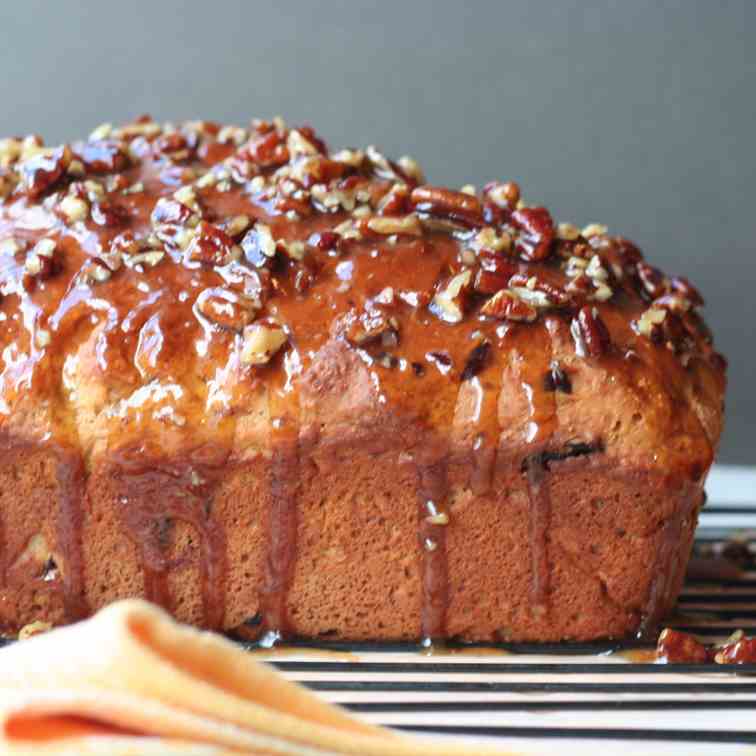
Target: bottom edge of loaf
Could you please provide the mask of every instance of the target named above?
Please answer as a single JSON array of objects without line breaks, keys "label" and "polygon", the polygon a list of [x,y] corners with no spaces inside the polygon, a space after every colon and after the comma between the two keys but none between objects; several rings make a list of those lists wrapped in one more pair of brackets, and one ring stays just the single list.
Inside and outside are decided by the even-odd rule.
[{"label": "bottom edge of loaf", "polygon": [[[439,543],[429,552],[423,510],[417,502],[417,471],[397,463],[397,451],[364,454],[356,450],[347,466],[320,467],[309,463],[301,472],[290,535],[297,543],[285,573],[275,571],[275,508],[269,499],[271,463],[256,459],[225,474],[207,501],[195,500],[199,515],[175,503],[169,485],[159,479],[143,493],[151,501],[124,500],[117,480],[105,472],[89,475],[85,505],[76,524],[80,538],[80,586],[72,601],[71,556],[61,538],[58,481],[54,464],[33,448],[0,470],[4,583],[0,591],[0,626],[9,634],[34,621],[62,624],[124,597],[143,597],[161,604],[180,620],[253,638],[273,634],[324,641],[419,641],[426,637],[485,643],[581,641],[625,637],[649,630],[672,609],[683,582],[703,495],[701,483],[672,483],[661,471],[627,471],[595,461],[556,463],[540,485],[548,497],[548,513],[533,500],[533,481],[520,471],[500,471],[484,492],[474,492],[452,467],[444,471],[450,483],[442,514],[434,523]],[[443,548],[444,576],[433,575],[434,552]],[[222,561],[208,567],[208,553],[222,548]],[[209,621],[208,594],[216,593],[214,621]],[[145,509],[139,519],[124,513],[124,508]]]}]

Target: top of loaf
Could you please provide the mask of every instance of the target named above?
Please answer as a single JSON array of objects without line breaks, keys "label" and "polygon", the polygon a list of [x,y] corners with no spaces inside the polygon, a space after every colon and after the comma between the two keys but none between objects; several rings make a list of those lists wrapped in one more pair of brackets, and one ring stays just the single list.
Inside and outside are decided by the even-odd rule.
[{"label": "top of loaf", "polygon": [[161,125],[145,117],[120,128],[102,124],[84,141],[47,149],[38,137],[0,140],[0,419],[7,434],[36,439],[60,438],[91,453],[136,443],[164,450],[225,437],[233,454],[259,444],[261,428],[292,412],[320,427],[346,428],[392,412],[431,428],[458,428],[457,437],[473,445],[488,431],[525,451],[580,443],[625,450],[650,447],[645,462],[686,460],[694,477],[707,467],[719,436],[725,367],[698,312],[704,301],[689,280],[666,275],[645,261],[637,247],[594,223],[583,228],[554,222],[547,209],[529,204],[514,182],[490,182],[479,192],[469,186],[457,191],[427,184],[418,165],[408,157],[393,162],[374,147],[330,152],[310,127],[289,128],[279,119],[252,122],[248,129],[202,121]]}]

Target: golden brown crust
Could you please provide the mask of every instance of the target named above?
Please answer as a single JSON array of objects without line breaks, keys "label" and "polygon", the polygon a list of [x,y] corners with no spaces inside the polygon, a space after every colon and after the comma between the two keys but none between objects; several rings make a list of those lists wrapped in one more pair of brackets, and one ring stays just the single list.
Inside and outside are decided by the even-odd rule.
[{"label": "golden brown crust", "polygon": [[0,347],[0,420],[3,442],[1,621],[10,629],[35,619],[68,620],[123,595],[145,595],[196,624],[229,629],[249,620],[261,631],[347,638],[559,639],[621,635],[653,622],[673,602],[686,562],[703,484],[721,433],[724,366],[698,313],[702,298],[685,279],[666,276],[645,262],[636,247],[596,226],[554,225],[546,209],[524,206],[516,184],[491,183],[479,194],[426,185],[412,160],[390,161],[373,148],[329,153],[312,131],[262,121],[245,130],[201,122],[168,128],[144,119],[122,128],[100,127],[87,141],[48,151],[35,139],[0,141]]}]

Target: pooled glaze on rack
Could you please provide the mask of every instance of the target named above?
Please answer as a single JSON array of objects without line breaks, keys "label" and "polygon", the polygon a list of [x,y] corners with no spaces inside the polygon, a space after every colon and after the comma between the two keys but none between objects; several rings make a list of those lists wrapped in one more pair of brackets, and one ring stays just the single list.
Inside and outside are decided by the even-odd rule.
[{"label": "pooled glaze on rack", "polygon": [[[557,403],[571,392],[571,367],[552,361],[552,341],[572,341],[576,366],[601,364],[622,385],[663,387],[676,407],[670,428],[700,428],[702,421],[686,398],[693,371],[722,388],[725,368],[699,315],[701,297],[686,279],[666,276],[645,262],[635,246],[594,224],[582,230],[554,222],[546,209],[525,204],[512,181],[456,191],[428,185],[412,159],[390,160],[374,148],[331,153],[309,127],[290,129],[278,119],[237,129],[207,122],[161,125],[145,118],[123,127],[100,126],[86,141],[49,150],[36,138],[0,140],[0,420],[6,437],[60,449],[62,513],[58,526],[68,618],[84,614],[79,526],[87,474],[106,466],[118,491],[120,522],[142,555],[145,591],[153,601],[172,607],[160,526],[167,520],[187,522],[200,536],[204,624],[223,627],[226,572],[225,535],[213,520],[212,499],[225,465],[236,463],[239,408],[250,397],[266,396],[273,454],[269,475],[268,552],[260,598],[264,631],[287,634],[287,595],[297,556],[297,509],[304,442],[318,432],[299,423],[303,386],[318,394],[313,365],[334,341],[359,357],[369,373],[377,413],[390,412],[408,426],[426,428],[429,447],[408,460],[417,481],[419,559],[423,583],[421,633],[444,638],[448,587],[444,532],[449,523],[447,465],[461,454],[450,441],[454,423],[463,422],[471,490],[486,493],[497,464],[520,466],[530,498],[533,605],[548,607],[548,461],[602,450],[603,438],[558,439]],[[699,481],[714,453],[708,448],[659,450],[657,461],[681,480]],[[521,428],[500,424],[503,369],[516,371],[528,420]],[[86,367],[110,378],[108,395],[88,404],[70,377]],[[502,434],[510,440],[511,459],[497,459]],[[180,458],[164,458],[163,445],[183,450]],[[15,556],[3,553],[3,575]]]}]

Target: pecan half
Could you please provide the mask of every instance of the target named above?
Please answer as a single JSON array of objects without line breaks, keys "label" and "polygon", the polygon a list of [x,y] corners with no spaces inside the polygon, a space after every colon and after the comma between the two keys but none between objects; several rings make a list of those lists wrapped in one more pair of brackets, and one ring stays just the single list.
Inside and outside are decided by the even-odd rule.
[{"label": "pecan half", "polygon": [[585,356],[598,357],[605,353],[611,344],[610,335],[596,308],[586,305],[581,308],[571,324],[571,332],[575,343],[576,351],[579,356]]},{"label": "pecan half", "polygon": [[515,250],[525,261],[541,261],[550,257],[552,244],[555,237],[555,233],[553,221],[548,211],[542,207],[523,208],[512,213],[511,219],[513,224],[520,232],[515,241]]},{"label": "pecan half", "polygon": [[482,204],[476,196],[440,187],[425,185],[417,187],[411,192],[410,199],[411,203],[416,210],[430,215],[453,220],[469,225],[483,225]]}]

